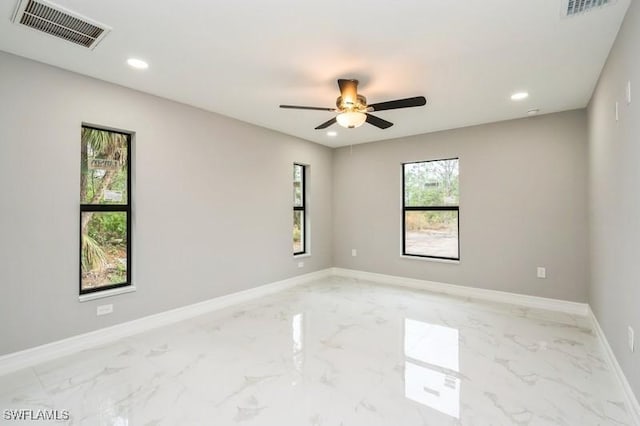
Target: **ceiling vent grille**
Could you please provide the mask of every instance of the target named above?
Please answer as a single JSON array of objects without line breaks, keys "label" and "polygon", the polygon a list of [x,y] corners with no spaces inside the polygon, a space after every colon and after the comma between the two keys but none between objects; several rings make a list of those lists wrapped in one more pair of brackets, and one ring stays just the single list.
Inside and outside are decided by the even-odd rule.
[{"label": "ceiling vent grille", "polygon": [[566,10],[566,16],[573,16],[581,14],[590,11],[594,9],[613,4],[616,0],[566,0],[567,7]]},{"label": "ceiling vent grille", "polygon": [[100,41],[108,34],[111,28],[44,0],[20,0],[13,19],[14,23],[26,26],[31,28],[80,45],[91,49],[95,48]]}]

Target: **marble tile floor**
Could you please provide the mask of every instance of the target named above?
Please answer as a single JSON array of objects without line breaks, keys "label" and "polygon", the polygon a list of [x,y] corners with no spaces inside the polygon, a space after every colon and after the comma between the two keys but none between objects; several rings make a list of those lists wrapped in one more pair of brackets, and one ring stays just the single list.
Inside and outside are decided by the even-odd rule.
[{"label": "marble tile floor", "polygon": [[[121,426],[195,425],[304,426],[520,425],[627,425],[631,421],[625,409],[622,393],[604,359],[604,354],[587,318],[472,300],[334,277],[148,332],[0,377],[0,411],[13,408],[70,410],[70,421],[56,422],[37,421],[32,424],[106,425]],[[7,424],[24,425],[30,422],[3,420]]]}]

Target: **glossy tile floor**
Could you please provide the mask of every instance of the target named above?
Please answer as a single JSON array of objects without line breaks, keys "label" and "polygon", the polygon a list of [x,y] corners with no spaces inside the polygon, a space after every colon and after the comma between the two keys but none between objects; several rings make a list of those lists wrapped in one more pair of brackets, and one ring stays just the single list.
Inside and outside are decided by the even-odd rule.
[{"label": "glossy tile floor", "polygon": [[629,425],[621,393],[604,360],[603,352],[586,318],[468,300],[340,278],[330,278],[255,301],[135,336],[0,378],[0,408],[42,408],[69,409],[72,425],[213,425],[326,426],[497,425]]}]

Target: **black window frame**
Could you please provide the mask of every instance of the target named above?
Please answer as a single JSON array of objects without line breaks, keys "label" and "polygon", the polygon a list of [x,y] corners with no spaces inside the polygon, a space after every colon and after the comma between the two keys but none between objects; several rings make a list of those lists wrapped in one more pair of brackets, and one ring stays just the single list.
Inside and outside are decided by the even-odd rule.
[{"label": "black window frame", "polygon": [[[131,286],[132,284],[132,193],[131,188],[132,164],[131,149],[133,133],[109,128],[83,124],[80,129],[91,129],[95,130],[121,134],[127,137],[127,204],[83,204],[81,199],[80,201],[79,234],[79,294],[83,295],[121,288]],[[113,284],[87,289],[83,289],[82,284],[82,212],[121,212],[126,213],[127,235],[126,239],[127,249],[127,259],[126,282]]]},{"label": "black window frame", "polygon": [[303,164],[298,163],[294,163],[294,167],[302,167],[301,176],[301,194],[302,206],[295,206],[295,198],[294,196],[293,208],[293,212],[300,211],[302,212],[301,216],[301,221],[302,231],[301,235],[302,241],[302,251],[295,252],[294,250],[293,255],[296,256],[303,255],[307,253],[307,213],[306,186],[306,182],[307,166]]},{"label": "black window frame", "polygon": [[[459,165],[459,157],[453,157],[451,158],[447,158],[432,160],[405,162],[401,164],[402,176],[402,255],[405,256],[432,259],[456,261],[460,261],[460,214],[459,199],[456,206],[406,206],[405,165],[436,162],[457,160]],[[457,214],[457,226],[458,230],[457,241],[457,249],[458,256],[456,257],[433,256],[423,255],[411,253],[407,253],[406,246],[406,214],[410,211],[455,211]]]}]

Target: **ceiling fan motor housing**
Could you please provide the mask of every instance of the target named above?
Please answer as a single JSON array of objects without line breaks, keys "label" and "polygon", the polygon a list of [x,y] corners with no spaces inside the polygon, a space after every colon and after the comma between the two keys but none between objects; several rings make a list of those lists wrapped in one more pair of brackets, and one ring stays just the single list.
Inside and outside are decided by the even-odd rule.
[{"label": "ceiling fan motor housing", "polygon": [[343,96],[339,96],[336,101],[336,105],[339,111],[355,111],[366,112],[367,108],[367,102],[365,97],[358,94],[354,100]]}]

